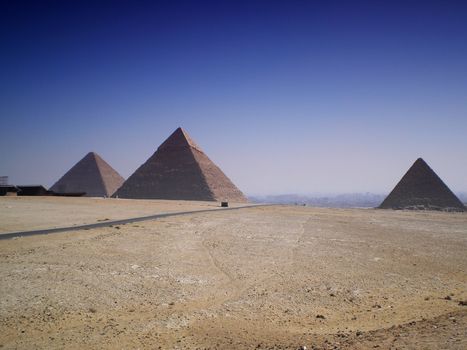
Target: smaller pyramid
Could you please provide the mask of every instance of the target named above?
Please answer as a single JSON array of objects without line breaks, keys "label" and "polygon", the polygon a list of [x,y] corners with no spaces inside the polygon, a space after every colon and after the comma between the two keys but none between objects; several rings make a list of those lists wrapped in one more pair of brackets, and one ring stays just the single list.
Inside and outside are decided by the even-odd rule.
[{"label": "smaller pyramid", "polygon": [[213,163],[201,149],[182,128],[177,128],[158,148],[154,154],[130,176],[114,195],[121,198],[151,199],[188,200],[246,202],[247,198],[243,194],[221,170],[218,166]]},{"label": "smaller pyramid", "polygon": [[50,188],[51,191],[62,194],[73,193],[80,193],[84,192],[87,197],[97,197],[110,196],[123,184],[124,180],[116,171],[95,152],[90,152],[77,163]]},{"label": "smaller pyramid", "polygon": [[418,158],[392,191],[381,204],[378,208],[385,209],[408,209],[431,210],[454,211],[465,211],[465,207],[463,204],[428,165],[422,158]]}]

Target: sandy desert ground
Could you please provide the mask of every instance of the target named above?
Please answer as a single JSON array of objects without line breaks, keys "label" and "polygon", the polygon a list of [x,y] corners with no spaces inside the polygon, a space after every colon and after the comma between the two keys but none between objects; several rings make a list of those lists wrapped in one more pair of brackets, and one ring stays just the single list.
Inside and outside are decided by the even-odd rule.
[{"label": "sandy desert ground", "polygon": [[[72,197],[0,197],[0,233],[74,226],[79,225],[151,215],[157,213],[218,209],[220,203],[212,202],[153,200],[137,200],[102,198]],[[246,206],[246,203],[229,203],[230,207]]]},{"label": "sandy desert ground", "polygon": [[[4,349],[259,349],[296,349],[304,345],[311,349],[467,349],[467,213],[411,212],[356,209],[347,210],[300,207],[274,206],[245,208],[233,211],[213,211],[132,224],[0,241],[0,347]],[[2,230],[14,230],[46,224],[64,226],[73,223],[92,222],[113,215],[112,219],[217,205],[212,203],[125,201],[112,210],[113,201],[91,200],[81,207],[71,198],[69,207],[53,198],[36,198],[25,207],[15,198],[2,198],[0,216]]]}]

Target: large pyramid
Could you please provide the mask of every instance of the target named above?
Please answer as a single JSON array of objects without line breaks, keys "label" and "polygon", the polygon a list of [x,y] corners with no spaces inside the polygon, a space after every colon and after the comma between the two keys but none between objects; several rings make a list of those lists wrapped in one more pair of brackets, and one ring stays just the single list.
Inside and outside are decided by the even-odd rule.
[{"label": "large pyramid", "polygon": [[464,211],[465,207],[462,203],[444,183],[422,158],[418,158],[392,191],[386,198],[379,207],[385,209],[411,209],[457,211]]},{"label": "large pyramid", "polygon": [[245,196],[207,156],[182,128],[177,128],[169,138],[162,143],[154,154],[129,177],[114,195],[121,198],[154,199],[189,200],[247,202]]},{"label": "large pyramid", "polygon": [[115,170],[96,153],[90,152],[82,159],[77,163],[50,188],[51,191],[64,194],[69,193],[76,193],[85,192],[85,196],[94,197],[111,196],[122,184],[124,180]]}]

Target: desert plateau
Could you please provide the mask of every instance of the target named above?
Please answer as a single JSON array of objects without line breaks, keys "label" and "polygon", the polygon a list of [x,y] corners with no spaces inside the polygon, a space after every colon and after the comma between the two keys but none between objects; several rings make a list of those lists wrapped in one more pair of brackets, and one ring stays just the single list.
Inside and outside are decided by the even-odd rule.
[{"label": "desert plateau", "polygon": [[372,209],[334,209],[297,206],[246,206],[237,210],[223,210],[214,202],[205,202],[44,197],[2,197],[0,201],[0,233],[52,227],[61,227],[161,213],[213,209],[202,212],[122,225],[19,238],[0,240],[0,348],[5,349],[296,349],[305,347],[311,349],[466,349],[467,343],[467,214],[423,211],[399,211]]}]

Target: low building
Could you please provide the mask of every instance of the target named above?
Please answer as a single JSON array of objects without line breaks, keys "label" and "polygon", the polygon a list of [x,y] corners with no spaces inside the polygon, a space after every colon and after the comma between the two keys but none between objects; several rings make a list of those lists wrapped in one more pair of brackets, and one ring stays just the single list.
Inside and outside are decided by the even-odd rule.
[{"label": "low building", "polygon": [[16,187],[19,189],[18,196],[48,196],[53,195],[53,191],[48,191],[46,188],[41,185],[21,185]]},{"label": "low building", "polygon": [[16,196],[19,191],[19,190],[16,186],[10,185],[0,185],[0,196]]}]

